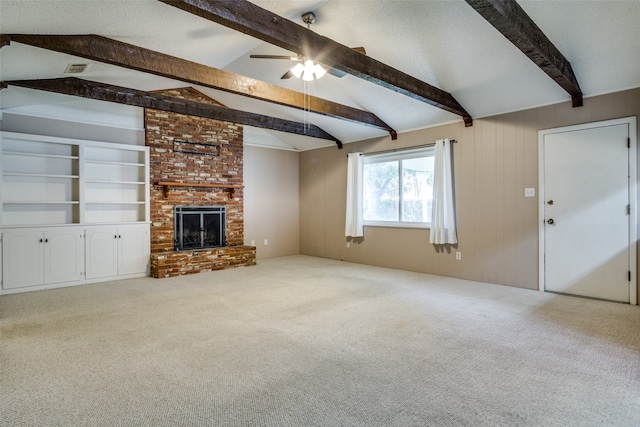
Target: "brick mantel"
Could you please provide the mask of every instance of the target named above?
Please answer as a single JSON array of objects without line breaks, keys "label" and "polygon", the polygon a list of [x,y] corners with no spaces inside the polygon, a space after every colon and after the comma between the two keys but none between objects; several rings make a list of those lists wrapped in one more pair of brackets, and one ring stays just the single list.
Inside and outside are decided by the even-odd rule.
[{"label": "brick mantel", "polygon": [[[244,246],[243,173],[243,130],[242,125],[205,118],[149,109],[145,109],[145,144],[150,147],[150,183],[158,183],[151,186],[151,234],[152,276],[165,277],[243,265],[255,265],[255,248]],[[226,205],[227,216],[226,238],[228,247],[211,250],[174,252],[174,209],[175,205],[212,206]],[[192,88],[181,88],[161,92],[168,95],[220,105],[214,100]],[[159,184],[163,182],[175,183],[170,186]],[[227,188],[233,188],[232,194]],[[179,264],[184,268],[175,268]]]}]

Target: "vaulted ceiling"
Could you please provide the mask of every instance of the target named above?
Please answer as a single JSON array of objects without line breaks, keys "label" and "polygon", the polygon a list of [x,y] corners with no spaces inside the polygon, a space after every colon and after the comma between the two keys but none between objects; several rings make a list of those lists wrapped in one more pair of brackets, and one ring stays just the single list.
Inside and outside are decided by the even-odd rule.
[{"label": "vaulted ceiling", "polygon": [[[0,80],[7,81],[72,77],[140,91],[152,91],[191,85],[235,111],[248,111],[256,117],[275,117],[287,124],[295,122],[323,132],[344,143],[453,122],[482,117],[571,100],[572,95],[515,46],[471,5],[474,0],[422,1],[257,0],[252,3],[277,16],[305,27],[300,15],[312,10],[317,18],[310,30],[344,46],[365,46],[364,77],[356,72],[340,78],[328,75],[307,84],[297,78],[279,79],[295,62],[283,60],[251,59],[250,54],[291,55],[295,53],[174,6],[183,1],[138,0],[134,1],[90,0],[1,0],[0,5],[0,31],[4,34],[39,35],[98,35],[143,49],[139,57],[149,59],[147,49],[176,58],[169,73],[150,73],[106,63],[101,60],[44,49],[16,39],[0,49]],[[570,64],[584,99],[596,95],[640,86],[640,1],[518,0],[518,4]],[[124,123],[140,109],[11,85],[0,92],[0,111],[21,114],[66,117],[79,110],[91,122]],[[312,137],[253,125],[245,128],[245,139],[250,143],[280,148],[302,150],[335,144],[332,138]],[[380,63],[408,76],[399,85],[414,81],[439,89],[460,105],[458,110],[440,106],[370,77],[373,65]],[[231,88],[215,89],[198,79],[180,78],[178,70],[188,61],[228,72]],[[311,108],[311,112],[265,100],[260,93],[298,101],[320,99],[334,115]],[[89,63],[88,69],[80,74],[64,74],[68,64]],[[346,66],[333,56],[324,60],[338,68]],[[186,68],[186,75],[195,75],[194,69]],[[382,80],[389,75],[382,66]],[[258,31],[269,31],[267,23]],[[255,20],[255,13],[246,17]]]}]

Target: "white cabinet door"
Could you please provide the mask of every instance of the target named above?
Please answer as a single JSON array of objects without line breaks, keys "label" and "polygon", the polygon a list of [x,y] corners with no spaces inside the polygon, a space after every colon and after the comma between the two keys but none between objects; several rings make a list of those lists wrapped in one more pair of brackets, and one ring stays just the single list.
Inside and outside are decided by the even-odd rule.
[{"label": "white cabinet door", "polygon": [[118,275],[143,274],[147,274],[149,269],[150,255],[149,225],[136,225],[132,226],[120,226],[118,230]]},{"label": "white cabinet door", "polygon": [[150,225],[129,225],[86,227],[86,279],[94,279],[121,276],[147,274],[150,254]]},{"label": "white cabinet door", "polygon": [[10,289],[44,284],[44,239],[42,230],[33,229],[35,230],[3,231],[3,289]]},{"label": "white cabinet door", "polygon": [[83,280],[82,276],[84,261],[83,231],[77,228],[65,229],[39,229],[24,229],[7,231],[3,232],[3,289],[9,289],[49,284],[79,282]]},{"label": "white cabinet door", "polygon": [[44,249],[45,253],[44,260],[45,283],[49,284],[81,281],[83,278],[82,274],[84,265],[84,244],[83,237],[84,231],[77,228],[65,229],[49,230],[44,233]]},{"label": "white cabinet door", "polygon": [[90,227],[86,229],[86,279],[94,279],[117,276],[118,272],[118,257],[117,253],[118,247],[118,229],[113,225],[108,227]]}]

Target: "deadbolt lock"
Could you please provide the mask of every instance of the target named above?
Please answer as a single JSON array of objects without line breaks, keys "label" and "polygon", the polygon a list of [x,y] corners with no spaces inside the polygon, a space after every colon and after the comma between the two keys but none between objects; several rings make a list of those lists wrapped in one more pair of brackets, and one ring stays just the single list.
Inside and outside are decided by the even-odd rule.
[{"label": "deadbolt lock", "polygon": [[552,219],[548,219],[547,222],[549,225],[553,225],[554,224],[554,220]]}]

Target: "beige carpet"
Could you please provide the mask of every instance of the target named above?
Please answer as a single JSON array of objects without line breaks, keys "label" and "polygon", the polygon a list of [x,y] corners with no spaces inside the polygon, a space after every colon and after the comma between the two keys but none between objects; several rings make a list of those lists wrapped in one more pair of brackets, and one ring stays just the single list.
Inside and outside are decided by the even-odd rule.
[{"label": "beige carpet", "polygon": [[1,366],[0,425],[9,427],[34,426],[557,426],[640,426],[640,307],[570,297],[301,256],[263,260],[256,266],[161,280],[149,278],[1,296]]}]

